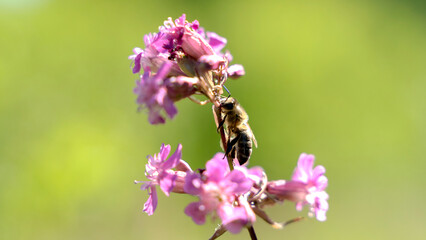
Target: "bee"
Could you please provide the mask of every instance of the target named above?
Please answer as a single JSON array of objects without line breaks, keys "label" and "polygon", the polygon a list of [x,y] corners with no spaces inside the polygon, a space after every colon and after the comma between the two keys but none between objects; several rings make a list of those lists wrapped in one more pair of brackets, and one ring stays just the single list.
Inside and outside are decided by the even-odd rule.
[{"label": "bee", "polygon": [[247,113],[235,98],[230,97],[220,99],[220,108],[221,112],[224,116],[222,120],[219,124],[218,129],[225,124],[228,131],[228,140],[227,144],[226,155],[230,154],[232,158],[236,157],[241,165],[245,164],[249,160],[252,153],[252,148],[253,142],[257,149],[257,142],[253,133],[248,123],[249,117]]}]

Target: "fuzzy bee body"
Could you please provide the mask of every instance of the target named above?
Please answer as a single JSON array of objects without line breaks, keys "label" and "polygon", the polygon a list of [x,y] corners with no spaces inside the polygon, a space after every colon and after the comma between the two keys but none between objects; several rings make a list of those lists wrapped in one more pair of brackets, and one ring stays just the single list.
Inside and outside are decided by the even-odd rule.
[{"label": "fuzzy bee body", "polygon": [[226,154],[230,153],[232,158],[236,157],[241,165],[247,163],[251,156],[253,143],[257,148],[257,143],[253,133],[248,123],[249,118],[246,112],[238,102],[237,100],[231,97],[222,99],[221,104],[221,110],[224,115],[223,119],[219,127],[221,127],[224,123],[228,131],[228,142],[227,147]]},{"label": "fuzzy bee body", "polygon": [[[240,164],[241,165],[245,163],[249,160],[252,153],[252,145],[253,145],[252,141],[253,135],[251,132],[247,131],[237,131],[236,133],[235,131],[236,137],[234,138],[239,138],[234,146],[234,154],[230,156],[234,157],[233,158],[237,157],[238,160]],[[236,156],[235,155],[236,152]]]}]

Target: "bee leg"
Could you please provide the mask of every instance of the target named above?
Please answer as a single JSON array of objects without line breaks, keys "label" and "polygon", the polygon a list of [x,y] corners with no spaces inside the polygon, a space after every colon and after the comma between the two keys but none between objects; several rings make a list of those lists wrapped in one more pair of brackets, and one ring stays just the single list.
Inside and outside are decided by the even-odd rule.
[{"label": "bee leg", "polygon": [[230,154],[230,156],[233,160],[236,156],[235,153],[236,155],[235,151],[236,153],[236,149],[234,146]]},{"label": "bee leg", "polygon": [[229,140],[227,146],[226,155],[227,155],[232,152],[234,154],[230,154],[235,156],[235,145],[238,141],[240,139],[241,135],[236,136],[232,141],[229,142]]},{"label": "bee leg", "polygon": [[224,126],[223,125],[225,122],[227,115],[225,115],[225,116],[221,122],[219,124],[217,128],[217,132],[219,132],[220,128]]}]

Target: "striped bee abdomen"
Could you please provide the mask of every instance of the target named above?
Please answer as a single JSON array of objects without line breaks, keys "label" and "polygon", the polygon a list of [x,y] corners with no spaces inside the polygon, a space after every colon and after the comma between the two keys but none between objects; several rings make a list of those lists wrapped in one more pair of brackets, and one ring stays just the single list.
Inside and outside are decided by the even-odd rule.
[{"label": "striped bee abdomen", "polygon": [[241,165],[245,164],[249,159],[251,155],[252,151],[252,139],[251,134],[245,131],[241,132],[240,131],[240,136],[238,142],[237,141],[236,154],[237,158],[240,164]]}]

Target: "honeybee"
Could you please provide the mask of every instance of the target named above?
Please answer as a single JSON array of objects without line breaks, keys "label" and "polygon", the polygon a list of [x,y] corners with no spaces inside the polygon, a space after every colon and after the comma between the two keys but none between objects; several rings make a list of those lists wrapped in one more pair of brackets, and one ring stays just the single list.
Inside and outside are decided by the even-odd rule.
[{"label": "honeybee", "polygon": [[227,144],[226,155],[230,153],[232,158],[236,157],[241,165],[245,164],[249,159],[252,152],[252,148],[253,142],[257,149],[257,142],[253,133],[248,123],[249,117],[246,112],[236,99],[231,97],[230,97],[220,99],[220,107],[221,111],[224,116],[218,127],[218,130],[224,123],[228,131],[228,140]]}]

